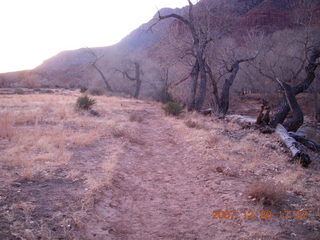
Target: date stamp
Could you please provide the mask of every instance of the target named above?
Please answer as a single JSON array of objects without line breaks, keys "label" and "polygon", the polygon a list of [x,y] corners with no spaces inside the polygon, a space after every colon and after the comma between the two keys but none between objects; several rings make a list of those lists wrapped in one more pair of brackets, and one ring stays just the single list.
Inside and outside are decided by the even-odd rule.
[{"label": "date stamp", "polygon": [[269,220],[276,216],[281,219],[302,220],[304,220],[310,217],[320,216],[320,207],[318,208],[307,210],[286,210],[278,211],[274,212],[270,210],[261,210],[257,211],[249,210],[239,211],[241,210],[220,210],[212,211],[211,214],[211,219],[230,219],[228,220],[239,219],[252,220],[254,219]]}]

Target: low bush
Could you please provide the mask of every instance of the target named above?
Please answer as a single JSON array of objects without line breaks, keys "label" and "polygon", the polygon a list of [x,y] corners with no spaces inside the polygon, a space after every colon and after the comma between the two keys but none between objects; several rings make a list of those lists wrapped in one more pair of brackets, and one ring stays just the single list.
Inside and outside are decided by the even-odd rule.
[{"label": "low bush", "polygon": [[92,107],[96,102],[95,100],[91,98],[86,95],[84,96],[82,96],[77,99],[76,105],[76,109],[79,110],[90,110]]},{"label": "low bush", "polygon": [[81,93],[84,93],[89,89],[85,87],[81,87],[80,90]]},{"label": "low bush", "polygon": [[166,115],[170,115],[177,116],[181,114],[183,110],[183,107],[181,103],[172,101],[167,103],[166,103],[164,107],[163,108],[164,112],[165,110]]},{"label": "low bush", "polygon": [[87,93],[92,94],[90,95],[100,96],[105,94],[106,93],[104,89],[94,88],[89,88],[87,91]]}]

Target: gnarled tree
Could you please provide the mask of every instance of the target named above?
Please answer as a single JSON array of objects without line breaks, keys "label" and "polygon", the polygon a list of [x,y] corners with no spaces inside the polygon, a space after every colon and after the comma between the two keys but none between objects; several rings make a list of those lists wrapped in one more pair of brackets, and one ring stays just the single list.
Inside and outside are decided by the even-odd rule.
[{"label": "gnarled tree", "polygon": [[[316,48],[311,49],[311,54],[308,60],[308,64],[305,69],[306,73],[306,77],[304,78],[302,82],[292,88],[292,91],[294,95],[295,96],[307,90],[314,80],[315,78],[315,72],[319,64],[317,59],[320,58],[320,49]],[[278,123],[284,123],[284,125],[287,129],[287,130],[291,131],[295,129],[295,126],[293,129],[291,128],[292,124],[292,120],[290,120],[286,122],[284,122],[290,110],[290,106],[287,100],[286,100],[281,103],[281,105],[276,113],[272,118],[270,124],[271,127],[275,127]]]}]

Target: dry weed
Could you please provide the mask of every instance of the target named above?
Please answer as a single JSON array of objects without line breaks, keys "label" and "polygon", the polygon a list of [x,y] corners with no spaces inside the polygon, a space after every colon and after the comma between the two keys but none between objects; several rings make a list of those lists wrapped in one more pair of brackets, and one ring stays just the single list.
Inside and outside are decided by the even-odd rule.
[{"label": "dry weed", "polygon": [[114,137],[118,138],[122,138],[126,136],[127,135],[128,135],[127,131],[125,129],[117,128],[113,128],[111,132]]},{"label": "dry weed", "polygon": [[67,138],[68,145],[76,147],[86,147],[92,145],[98,141],[99,141],[103,133],[102,132],[94,131],[88,131],[90,132],[85,132],[73,133],[69,134]]},{"label": "dry weed", "polygon": [[37,122],[36,121],[38,114],[36,111],[22,111],[17,113],[16,113],[14,117],[15,119],[15,124],[22,125],[33,125]]},{"label": "dry weed", "polygon": [[143,116],[142,118],[141,113],[135,112],[134,112],[130,114],[129,119],[131,122],[136,122],[141,123],[143,120]]},{"label": "dry weed", "polygon": [[256,182],[249,186],[248,190],[247,191],[248,198],[250,198],[253,202],[268,206],[273,206],[275,207],[280,206],[284,203],[286,191],[286,189],[283,184],[279,183],[271,182]]},{"label": "dry weed", "polygon": [[218,136],[214,135],[210,135],[207,139],[206,142],[208,147],[212,148],[216,147],[219,143],[220,139]]},{"label": "dry weed", "polygon": [[201,128],[201,127],[198,122],[197,122],[193,120],[190,119],[184,122],[186,126],[190,128],[194,128],[198,129]]},{"label": "dry weed", "polygon": [[3,138],[7,139],[10,141],[11,141],[15,134],[14,126],[15,122],[13,117],[11,113],[7,111],[0,115],[0,127],[1,125],[0,132],[0,137]]}]

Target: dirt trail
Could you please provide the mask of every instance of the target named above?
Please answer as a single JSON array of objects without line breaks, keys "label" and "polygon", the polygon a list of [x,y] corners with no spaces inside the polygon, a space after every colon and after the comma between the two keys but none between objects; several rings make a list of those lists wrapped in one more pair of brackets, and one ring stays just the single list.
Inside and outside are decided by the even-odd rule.
[{"label": "dirt trail", "polygon": [[[16,136],[19,141],[0,140],[1,159],[0,164],[0,240],[26,239],[125,240],[191,239],[270,240],[301,239],[320,240],[319,175],[320,165],[315,154],[309,170],[288,163],[288,157],[274,135],[263,135],[253,129],[244,129],[236,123],[203,116],[196,113],[184,113],[178,118],[165,116],[159,103],[105,96],[97,97],[99,117],[74,112],[75,96],[61,97],[56,111],[50,111],[54,96],[37,95],[27,103],[30,109],[38,108],[37,113],[47,120],[34,125],[29,123],[35,116],[11,109],[25,108],[25,99],[20,96],[16,100],[1,98],[13,116],[24,116],[19,124],[11,125],[15,133],[23,132]],[[275,214],[271,219],[263,220],[257,216],[262,209],[276,212],[288,210],[292,212],[306,208],[318,210],[319,214],[300,220],[292,218],[284,219]],[[280,201],[268,206],[262,205],[247,192],[257,187],[263,199],[270,194]],[[213,210],[237,210],[236,219],[211,219]],[[243,211],[254,211],[254,219],[243,219]],[[71,158],[57,158],[56,154],[62,154]],[[284,186],[284,190],[274,188],[279,185]],[[29,135],[36,136],[30,140]],[[22,158],[21,149],[25,152]]]},{"label": "dirt trail", "polygon": [[[101,201],[97,206],[96,211],[98,221],[91,222],[87,227],[88,238],[97,239],[151,239],[239,239],[248,237],[248,231],[259,228],[259,221],[244,229],[240,220],[211,220],[211,211],[219,209],[231,209],[233,204],[241,195],[236,189],[240,190],[244,188],[244,182],[240,183],[239,179],[218,174],[208,171],[208,162],[202,159],[201,151],[192,147],[192,143],[188,143],[180,134],[178,130],[156,111],[150,107],[144,121],[140,126],[138,137],[146,141],[146,145],[126,145],[126,156],[120,161],[118,170],[114,178],[112,186],[105,193]],[[281,230],[269,222],[262,223],[264,232],[277,232]]]}]

